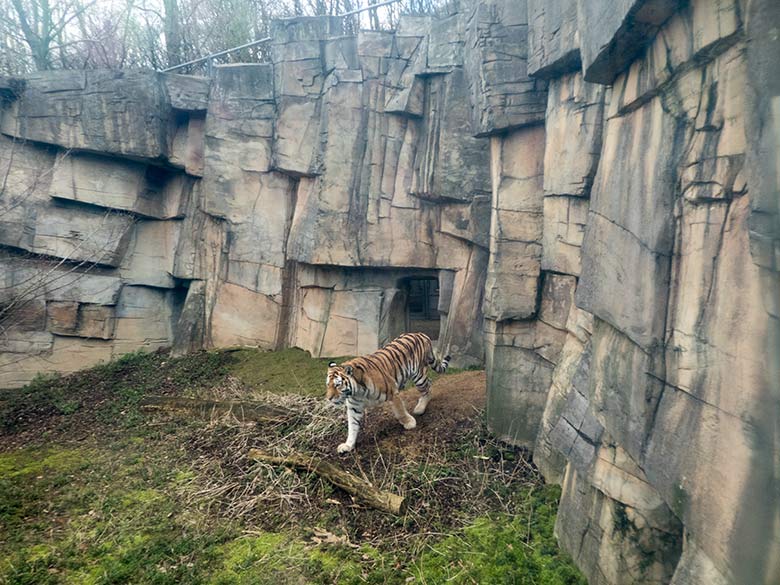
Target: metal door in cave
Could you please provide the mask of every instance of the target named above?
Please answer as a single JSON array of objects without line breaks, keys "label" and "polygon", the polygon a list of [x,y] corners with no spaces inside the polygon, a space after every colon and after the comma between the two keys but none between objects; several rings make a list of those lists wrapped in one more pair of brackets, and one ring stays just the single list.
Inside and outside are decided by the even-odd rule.
[{"label": "metal door in cave", "polygon": [[438,311],[439,291],[438,278],[412,278],[407,281],[408,290],[407,295],[407,308],[409,323],[409,331],[419,331],[427,334],[434,340],[438,338],[440,316]]}]

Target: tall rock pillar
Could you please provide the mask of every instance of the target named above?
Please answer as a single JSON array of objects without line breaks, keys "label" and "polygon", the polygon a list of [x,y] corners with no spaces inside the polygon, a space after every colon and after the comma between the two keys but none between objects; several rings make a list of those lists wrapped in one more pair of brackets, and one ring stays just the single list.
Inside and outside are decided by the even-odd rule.
[{"label": "tall rock pillar", "polygon": [[547,82],[528,77],[528,26],[526,2],[495,1],[474,3],[467,13],[465,62],[472,98],[472,128],[475,134],[490,137],[492,197],[489,258],[484,300],[486,365],[488,378],[488,425],[497,437],[532,447],[543,410],[553,368],[565,338],[564,325],[573,296],[571,280],[542,272],[544,121]]}]

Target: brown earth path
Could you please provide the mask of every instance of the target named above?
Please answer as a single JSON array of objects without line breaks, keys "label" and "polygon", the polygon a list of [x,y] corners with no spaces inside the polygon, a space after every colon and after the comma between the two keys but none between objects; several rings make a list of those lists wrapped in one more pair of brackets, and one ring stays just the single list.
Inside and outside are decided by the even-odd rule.
[{"label": "brown earth path", "polygon": [[[432,389],[433,397],[424,415],[413,415],[417,421],[417,428],[408,431],[403,428],[391,412],[389,402],[368,411],[356,447],[356,451],[377,449],[383,453],[390,451],[400,452],[409,458],[424,455],[431,443],[436,442],[443,446],[462,435],[464,427],[479,424],[478,419],[485,406],[486,396],[486,377],[484,371],[467,371],[441,376],[433,383]],[[417,401],[418,391],[413,387],[401,393],[410,413]],[[346,437],[346,420],[343,431]]]}]

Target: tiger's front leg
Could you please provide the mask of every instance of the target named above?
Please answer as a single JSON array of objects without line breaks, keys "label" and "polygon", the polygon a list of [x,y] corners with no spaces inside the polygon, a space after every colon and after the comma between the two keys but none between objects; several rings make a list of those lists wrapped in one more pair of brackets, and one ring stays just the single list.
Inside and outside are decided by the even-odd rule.
[{"label": "tiger's front leg", "polygon": [[363,405],[348,398],[346,402],[346,408],[348,427],[348,436],[346,442],[340,444],[337,448],[338,453],[345,453],[353,450],[355,446],[364,414],[364,409]]}]

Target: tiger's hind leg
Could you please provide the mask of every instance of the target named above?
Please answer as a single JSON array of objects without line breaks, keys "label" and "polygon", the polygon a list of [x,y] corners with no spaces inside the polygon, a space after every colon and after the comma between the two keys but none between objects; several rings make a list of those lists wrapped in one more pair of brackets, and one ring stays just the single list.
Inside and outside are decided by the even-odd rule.
[{"label": "tiger's hind leg", "polygon": [[393,413],[406,430],[410,430],[416,428],[416,421],[407,411],[402,398],[397,394],[392,398],[391,407]]},{"label": "tiger's hind leg", "polygon": [[424,413],[431,398],[431,382],[427,375],[427,371],[424,369],[421,373],[416,376],[414,380],[416,387],[420,394],[420,396],[413,410],[414,415],[420,415]]}]

